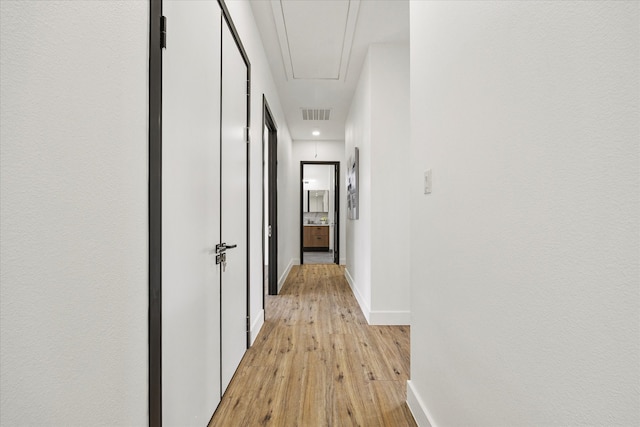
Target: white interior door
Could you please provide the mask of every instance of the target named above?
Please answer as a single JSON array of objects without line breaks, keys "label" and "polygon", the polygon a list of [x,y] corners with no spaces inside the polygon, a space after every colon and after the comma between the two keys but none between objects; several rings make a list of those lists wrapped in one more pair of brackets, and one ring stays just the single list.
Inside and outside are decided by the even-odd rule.
[{"label": "white interior door", "polygon": [[162,361],[163,425],[168,426],[203,426],[208,422],[220,399],[220,269],[215,263],[215,255],[207,252],[220,241],[220,79],[221,10],[215,1],[164,1],[162,6],[168,25],[167,47],[163,55],[163,190],[162,217]]},{"label": "white interior door", "polygon": [[221,142],[222,146],[221,181],[221,242],[237,247],[226,250],[226,264],[223,269],[221,285],[222,365],[222,394],[225,391],[247,347],[247,183],[247,145],[245,131],[247,124],[247,67],[227,25],[223,21],[222,36],[222,101]]}]

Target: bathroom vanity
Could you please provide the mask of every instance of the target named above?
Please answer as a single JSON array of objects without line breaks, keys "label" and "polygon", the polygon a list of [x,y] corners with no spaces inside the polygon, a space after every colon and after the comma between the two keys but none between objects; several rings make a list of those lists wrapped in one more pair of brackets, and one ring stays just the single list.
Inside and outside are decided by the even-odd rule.
[{"label": "bathroom vanity", "polygon": [[303,233],[303,251],[329,251],[329,237],[330,225],[306,225],[305,223]]}]

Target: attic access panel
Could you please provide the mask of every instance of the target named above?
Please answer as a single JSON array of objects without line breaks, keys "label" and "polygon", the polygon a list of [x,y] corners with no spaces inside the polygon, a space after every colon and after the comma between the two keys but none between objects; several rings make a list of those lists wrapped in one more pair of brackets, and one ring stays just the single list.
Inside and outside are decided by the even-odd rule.
[{"label": "attic access panel", "polygon": [[293,79],[315,79],[338,80],[343,79],[346,73],[353,39],[360,0],[338,1],[307,1],[271,0],[272,8],[287,77]]}]

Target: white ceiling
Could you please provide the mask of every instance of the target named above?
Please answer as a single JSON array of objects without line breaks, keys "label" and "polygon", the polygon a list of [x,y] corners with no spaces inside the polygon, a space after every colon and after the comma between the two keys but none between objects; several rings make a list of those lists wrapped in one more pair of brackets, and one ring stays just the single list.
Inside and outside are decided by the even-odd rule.
[{"label": "white ceiling", "polygon": [[[251,0],[251,5],[277,87],[291,135],[294,140],[343,140],[345,121],[358,80],[368,46],[373,43],[409,43],[409,0]],[[329,120],[303,120],[303,110],[329,110]],[[319,111],[313,118],[319,119],[325,116],[326,111]],[[321,132],[319,136],[312,136],[313,129]]]}]

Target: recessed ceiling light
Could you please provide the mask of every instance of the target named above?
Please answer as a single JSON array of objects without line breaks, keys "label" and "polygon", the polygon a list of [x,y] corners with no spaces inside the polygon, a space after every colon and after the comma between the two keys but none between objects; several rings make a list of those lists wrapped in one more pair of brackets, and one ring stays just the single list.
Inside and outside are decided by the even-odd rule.
[{"label": "recessed ceiling light", "polygon": [[315,129],[312,133],[313,136],[318,136],[320,135],[320,131],[316,130]]}]

